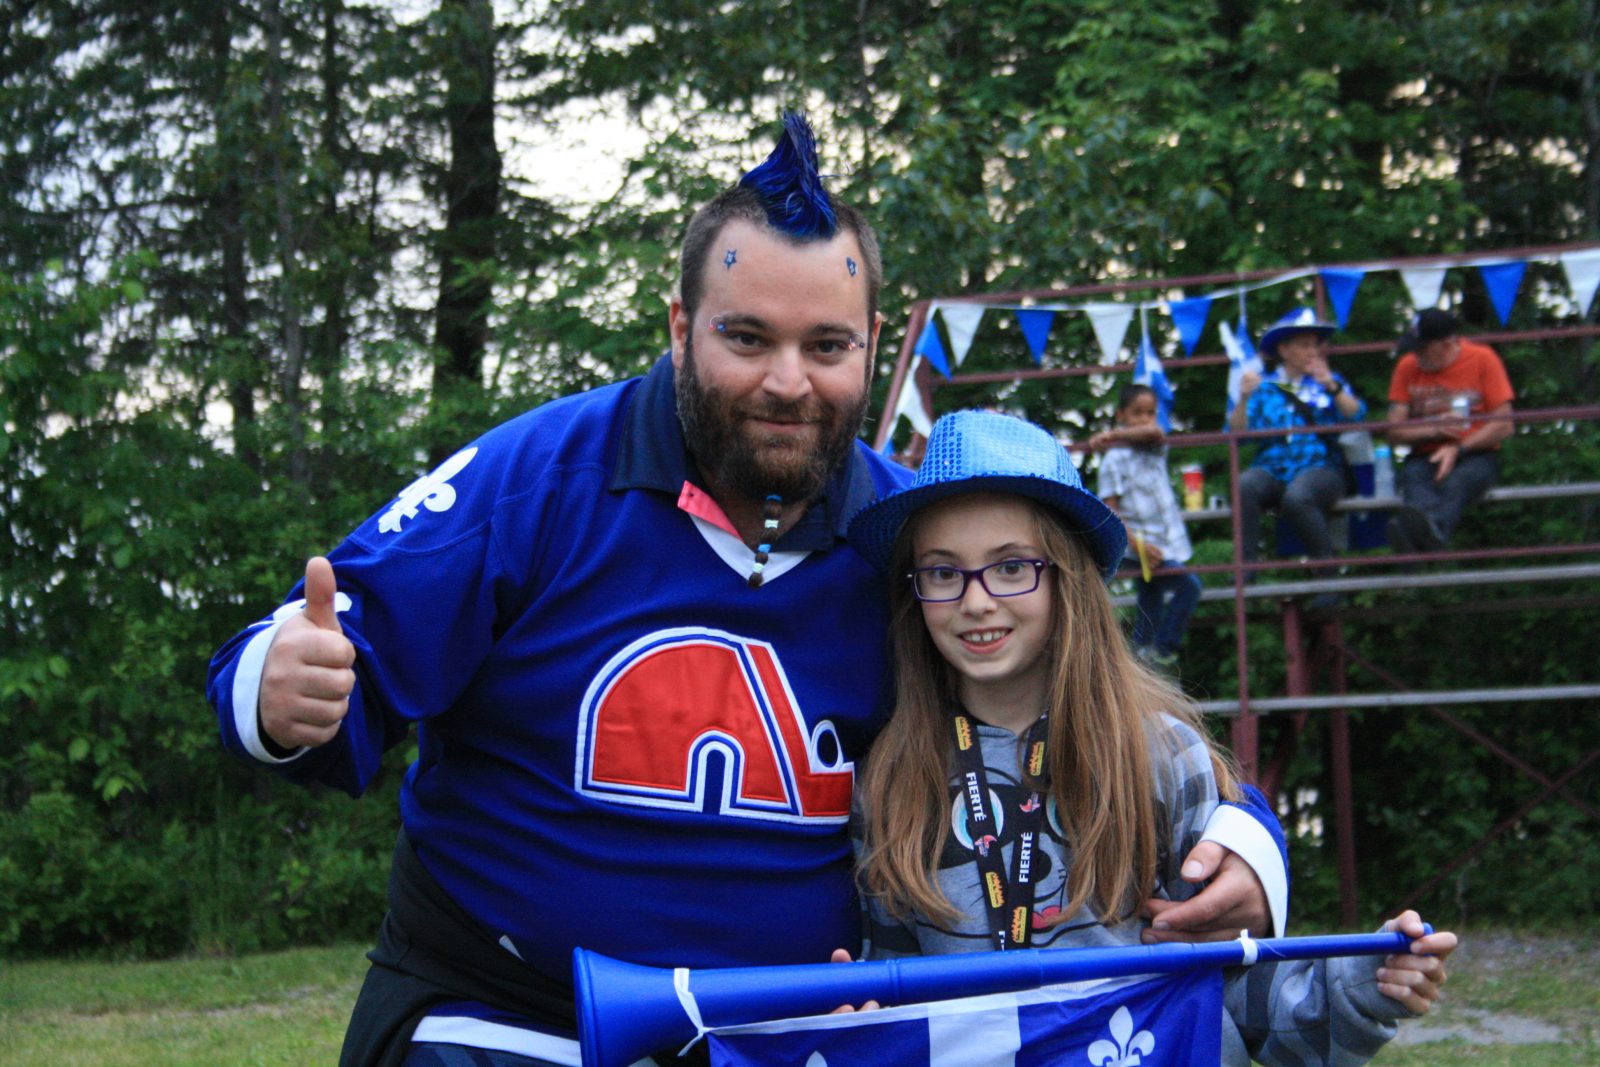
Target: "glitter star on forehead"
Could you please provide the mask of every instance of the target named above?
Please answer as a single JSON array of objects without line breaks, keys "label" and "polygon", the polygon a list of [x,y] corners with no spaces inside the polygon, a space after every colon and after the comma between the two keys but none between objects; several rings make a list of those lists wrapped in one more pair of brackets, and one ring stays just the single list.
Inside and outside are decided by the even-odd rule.
[{"label": "glitter star on forehead", "polygon": [[855,260],[851,257],[847,257],[846,260],[848,271],[851,277],[855,277],[857,274],[858,268]]},{"label": "glitter star on forehead", "polygon": [[723,262],[726,269],[730,269],[737,262],[737,254],[736,250],[729,248],[726,252]]}]

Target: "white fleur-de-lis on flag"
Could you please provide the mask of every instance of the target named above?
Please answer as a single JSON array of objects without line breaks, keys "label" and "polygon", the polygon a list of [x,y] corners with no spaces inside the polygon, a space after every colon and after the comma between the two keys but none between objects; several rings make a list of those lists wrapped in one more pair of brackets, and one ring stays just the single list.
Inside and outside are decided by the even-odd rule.
[{"label": "white fleur-de-lis on flag", "polygon": [[1091,1044],[1087,1052],[1090,1062],[1098,1067],[1138,1067],[1142,1062],[1142,1057],[1153,1053],[1155,1046],[1154,1037],[1147,1029],[1134,1033],[1132,1017],[1126,1006],[1117,1008],[1109,1023],[1110,1032],[1115,1041],[1098,1040]]}]

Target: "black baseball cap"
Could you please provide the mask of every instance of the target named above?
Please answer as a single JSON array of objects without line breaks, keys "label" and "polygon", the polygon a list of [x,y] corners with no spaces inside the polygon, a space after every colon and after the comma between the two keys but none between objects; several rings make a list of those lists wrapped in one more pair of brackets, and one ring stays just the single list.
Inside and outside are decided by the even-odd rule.
[{"label": "black baseball cap", "polygon": [[1460,324],[1458,319],[1449,312],[1439,309],[1427,309],[1418,314],[1410,330],[1418,344],[1424,344],[1456,336],[1460,333]]}]

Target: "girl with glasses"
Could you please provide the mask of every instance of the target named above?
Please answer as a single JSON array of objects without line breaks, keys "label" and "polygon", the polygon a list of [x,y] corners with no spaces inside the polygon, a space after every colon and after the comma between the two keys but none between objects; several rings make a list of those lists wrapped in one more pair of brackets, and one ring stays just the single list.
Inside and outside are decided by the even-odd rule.
[{"label": "girl with glasses", "polygon": [[[1009,416],[969,410],[944,417],[934,426],[914,485],[863,509],[849,527],[854,547],[891,576],[891,636],[896,688],[894,714],[870,753],[857,793],[858,870],[872,958],[1006,949],[1138,945],[1141,940],[1140,902],[1153,895],[1179,901],[1199,891],[1179,870],[1219,802],[1240,795],[1232,770],[1208,738],[1193,706],[1173,684],[1133,658],[1104,587],[1127,544],[1122,523],[1082,484],[1066,452],[1045,430]],[[1408,954],[1259,965],[1227,983],[1222,1062],[1362,1062],[1393,1035],[1396,1019],[1425,1012],[1439,995],[1454,934],[1426,935],[1414,911],[1386,924],[1417,938]]]}]

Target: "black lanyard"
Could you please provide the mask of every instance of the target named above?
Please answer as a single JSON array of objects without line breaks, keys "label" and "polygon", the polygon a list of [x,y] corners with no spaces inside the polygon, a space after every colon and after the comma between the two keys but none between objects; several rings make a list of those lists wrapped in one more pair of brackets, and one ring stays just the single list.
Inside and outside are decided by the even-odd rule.
[{"label": "black lanyard", "polygon": [[[990,793],[975,724],[967,714],[953,715],[957,757],[975,863],[978,867],[990,928],[997,950],[1029,947],[1035,890],[1032,867],[1043,821],[1045,801],[1036,790],[1009,815],[1016,821],[1017,832],[1011,872],[1007,880],[1000,847],[998,813],[991,809]],[[1026,739],[1027,776],[1037,781],[1044,776],[1047,717],[1042,717],[1030,727]]]}]

